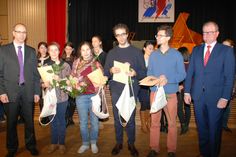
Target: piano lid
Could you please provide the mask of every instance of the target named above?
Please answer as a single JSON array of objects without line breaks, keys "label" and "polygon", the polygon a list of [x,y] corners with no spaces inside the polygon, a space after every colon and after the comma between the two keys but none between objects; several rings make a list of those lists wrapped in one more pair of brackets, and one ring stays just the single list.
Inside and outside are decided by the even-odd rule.
[{"label": "piano lid", "polygon": [[188,48],[190,53],[191,52],[192,52],[193,47],[202,43],[202,35],[199,33],[195,32],[188,28],[186,22],[189,16],[189,13],[183,12],[184,13],[180,13],[173,27],[173,35],[171,40],[170,41],[170,45],[174,48],[178,49],[180,47],[184,46]]}]

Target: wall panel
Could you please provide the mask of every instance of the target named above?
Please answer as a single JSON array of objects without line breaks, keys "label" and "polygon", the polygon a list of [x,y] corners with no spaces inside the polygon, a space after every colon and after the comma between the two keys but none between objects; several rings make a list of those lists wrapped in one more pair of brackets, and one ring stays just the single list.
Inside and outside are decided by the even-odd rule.
[{"label": "wall panel", "polygon": [[46,30],[46,0],[8,0],[8,29],[9,41],[13,40],[12,39],[12,32],[13,26],[17,23],[22,23],[26,25],[27,27],[27,44],[33,46],[31,47],[37,48],[38,43],[41,41],[46,41],[46,35],[47,37]]}]

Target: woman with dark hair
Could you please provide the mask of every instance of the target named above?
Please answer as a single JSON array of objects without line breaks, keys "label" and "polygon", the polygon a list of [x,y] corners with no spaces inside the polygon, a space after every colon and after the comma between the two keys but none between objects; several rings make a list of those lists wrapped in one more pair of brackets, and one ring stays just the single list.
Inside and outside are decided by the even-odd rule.
[{"label": "woman with dark hair", "polygon": [[[148,86],[140,86],[140,89],[138,94],[138,98],[141,105],[140,112],[141,130],[145,133],[147,133],[149,131],[150,127],[150,104],[149,95],[150,91]],[[143,50],[144,58],[146,67],[148,66],[148,62],[150,54],[154,51],[154,43],[151,41],[147,41],[144,43]]]},{"label": "woman with dark hair", "polygon": [[[95,70],[99,68],[103,69],[102,68],[101,64],[98,62],[94,56],[91,43],[85,41],[81,43],[79,47],[77,52],[79,58],[75,60],[72,67],[72,71],[71,75],[77,78],[79,82],[80,83],[84,83],[86,84],[86,88],[84,92],[78,96],[76,98],[76,105],[79,117],[80,123],[80,133],[82,137],[82,144],[80,148],[78,149],[78,153],[83,153],[88,149],[90,148],[90,143],[91,145],[91,150],[93,154],[98,153],[97,140],[98,139],[99,125],[98,117],[93,113],[92,108],[92,104],[91,97],[96,95],[98,88],[94,86],[92,82],[89,80],[88,75],[89,74]],[[90,123],[91,127],[89,129],[88,126],[88,119],[90,119]]]},{"label": "woman with dark hair", "polygon": [[[189,128],[189,124],[191,115],[191,110],[190,105],[185,103],[184,100],[184,81],[183,81],[179,83],[179,91],[177,93],[178,104],[177,113],[181,126],[181,130],[180,135],[187,133],[187,132]],[[189,59],[190,55],[189,51],[187,47],[182,47],[178,48],[178,50],[182,55],[184,62],[186,72],[189,64]]]},{"label": "woman with dark hair", "polygon": [[[62,54],[62,60],[63,60],[69,64],[72,69],[72,67],[73,63],[75,59],[74,48],[73,44],[70,42],[66,42],[64,46],[64,50]],[[73,115],[75,110],[76,105],[75,104],[75,99],[69,96],[68,102],[69,102],[67,109],[66,116],[66,126],[68,127],[69,125],[73,125],[74,123],[73,119]]]},{"label": "woman with dark hair", "polygon": [[48,64],[50,60],[49,55],[47,51],[47,45],[48,47],[47,43],[42,41],[43,42],[39,42],[38,47],[38,51],[37,55],[38,61],[38,67],[40,67]]},{"label": "woman with dark hair", "polygon": [[[47,48],[48,46],[46,42],[42,41],[38,43],[38,48],[37,53],[38,51],[37,55],[38,61],[38,67],[49,65],[47,64],[50,62],[50,58],[48,52],[47,53]],[[42,110],[43,106],[43,96],[42,98],[43,92],[41,96],[40,96],[41,98],[39,102],[40,111]],[[44,121],[46,122],[47,121],[45,117],[42,121],[44,122]],[[42,89],[42,93],[43,91],[43,87],[41,87]],[[41,82],[42,84],[42,81]]]}]

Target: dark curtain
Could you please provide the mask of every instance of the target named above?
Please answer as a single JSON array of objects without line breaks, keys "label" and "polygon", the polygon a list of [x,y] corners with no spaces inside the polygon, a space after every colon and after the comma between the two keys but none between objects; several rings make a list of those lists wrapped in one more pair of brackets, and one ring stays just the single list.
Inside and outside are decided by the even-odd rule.
[{"label": "dark curtain", "polygon": [[[85,40],[90,41],[92,36],[96,34],[102,36],[105,51],[107,51],[112,47],[112,43],[115,39],[113,35],[112,29],[114,25],[121,22],[127,24],[131,32],[136,32],[134,40],[154,40],[154,36],[156,32],[156,27],[164,23],[138,23],[138,0],[69,0],[69,14],[69,26],[68,30],[69,34],[69,40],[73,42],[77,47],[80,42]],[[201,33],[202,31],[202,24],[207,21],[210,20],[216,21],[220,27],[220,34],[219,39],[220,43],[224,38],[230,38],[236,41],[236,34],[235,30],[236,26],[236,9],[231,1],[226,0],[224,1],[218,2],[214,0],[199,0],[195,1],[185,0],[175,0],[175,18],[176,20],[180,12],[186,12],[191,13],[187,21],[187,26],[194,31]],[[175,23],[167,23],[173,25]]]},{"label": "dark curtain", "polygon": [[66,0],[56,0],[58,1],[52,0],[47,0],[47,42],[49,43],[53,41],[59,43],[61,52],[62,52],[64,44],[65,44],[66,36]]}]

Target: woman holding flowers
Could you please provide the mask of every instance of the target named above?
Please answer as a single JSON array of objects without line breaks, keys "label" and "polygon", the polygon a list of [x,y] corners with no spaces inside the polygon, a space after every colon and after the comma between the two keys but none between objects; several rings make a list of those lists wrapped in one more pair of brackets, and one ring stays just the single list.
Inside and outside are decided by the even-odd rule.
[{"label": "woman holding flowers", "polygon": [[[64,154],[66,150],[65,146],[65,142],[66,126],[65,115],[68,103],[68,94],[66,93],[58,87],[49,83],[50,82],[44,82],[44,86],[48,88],[49,91],[52,87],[56,89],[57,105],[56,114],[52,122],[51,123],[51,144],[49,148],[48,149],[48,153],[52,153],[53,152],[57,149],[59,148],[59,153]],[[48,52],[51,59],[49,65],[51,65],[53,69],[55,75],[54,77],[54,81],[58,82],[62,79],[63,79],[70,75],[71,71],[69,64],[59,59],[60,49],[59,43],[53,42],[52,43],[48,45]]]},{"label": "woman holding flowers", "polygon": [[[80,131],[82,138],[82,146],[78,149],[78,153],[83,153],[88,149],[90,148],[90,143],[91,145],[91,150],[94,154],[98,152],[98,148],[96,144],[97,142],[99,127],[98,117],[93,113],[92,108],[92,104],[91,97],[95,95],[96,94],[98,89],[97,89],[89,79],[87,75],[99,68],[103,69],[102,68],[101,64],[97,61],[93,54],[92,50],[92,46],[91,43],[85,41],[81,43],[79,47],[77,52],[79,58],[74,61],[72,68],[72,76],[77,78],[79,82],[79,83],[83,83],[87,84],[86,89],[80,95],[76,97],[76,104],[80,122]],[[90,117],[90,124],[91,126],[89,131],[88,127],[88,114]]]}]

